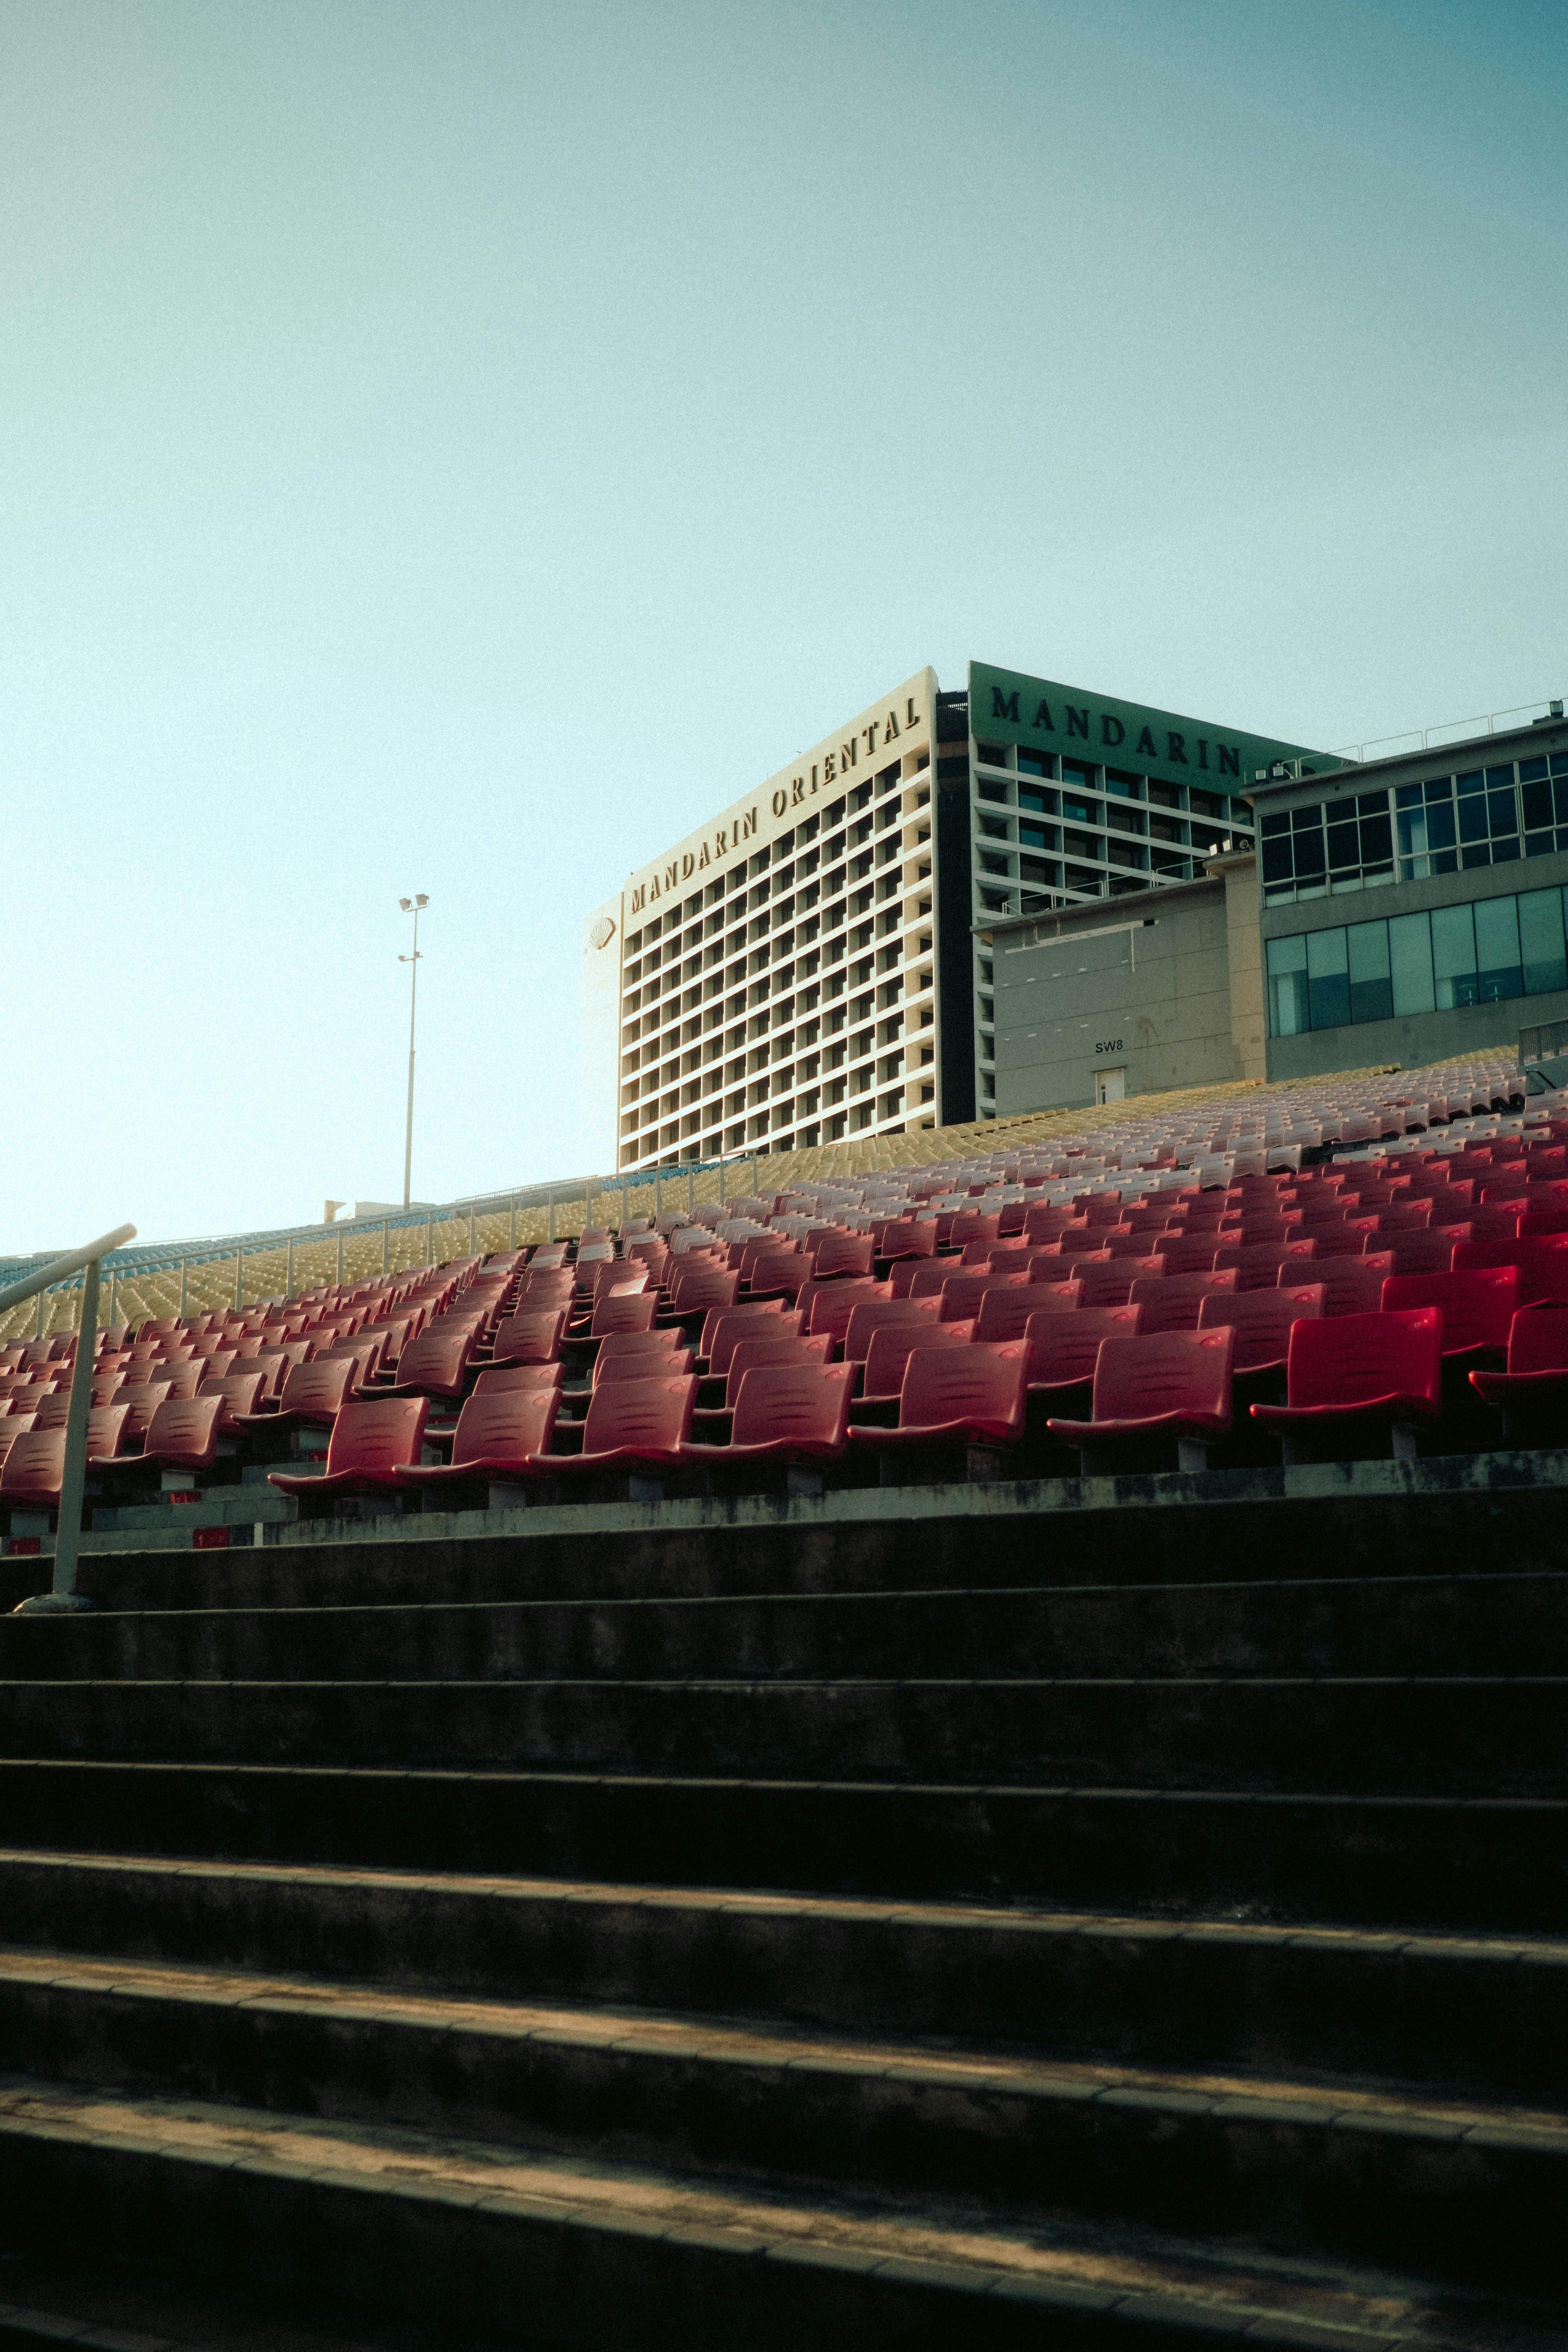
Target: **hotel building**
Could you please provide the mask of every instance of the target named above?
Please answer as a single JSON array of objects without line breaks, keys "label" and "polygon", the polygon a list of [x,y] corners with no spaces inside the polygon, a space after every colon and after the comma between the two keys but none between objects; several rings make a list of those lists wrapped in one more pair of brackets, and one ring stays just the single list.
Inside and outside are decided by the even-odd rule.
[{"label": "hotel building", "polygon": [[1211,856],[1252,846],[1251,812],[1238,796],[1260,765],[1313,757],[1302,747],[972,662],[964,688],[943,693],[931,668],[921,670],[645,866],[589,916],[584,933],[584,1053],[588,1114],[604,1166],[636,1171],[994,1116],[996,1076],[991,927],[995,921],[1190,881]]}]

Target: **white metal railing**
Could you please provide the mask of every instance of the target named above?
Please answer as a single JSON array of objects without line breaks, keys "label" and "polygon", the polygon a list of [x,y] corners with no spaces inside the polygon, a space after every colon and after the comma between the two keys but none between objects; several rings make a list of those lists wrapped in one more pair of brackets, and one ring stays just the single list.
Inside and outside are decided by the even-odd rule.
[{"label": "white metal railing", "polygon": [[1311,755],[1277,761],[1253,772],[1253,782],[1299,780],[1325,772],[1325,763],[1357,764],[1430,750],[1508,730],[1509,725],[1563,717],[1563,701],[1561,698],[1540,700],[1500,711],[1448,721]]},{"label": "white metal railing", "polygon": [[92,1606],[75,1591],[81,1526],[89,1423],[95,1359],[100,1265],[104,1255],[135,1237],[136,1228],[128,1223],[75,1251],[67,1253],[0,1292],[0,1313],[80,1272],[84,1276],[81,1316],[78,1328],[68,1404],[51,1591],[18,1603],[18,1613],[68,1612]]}]

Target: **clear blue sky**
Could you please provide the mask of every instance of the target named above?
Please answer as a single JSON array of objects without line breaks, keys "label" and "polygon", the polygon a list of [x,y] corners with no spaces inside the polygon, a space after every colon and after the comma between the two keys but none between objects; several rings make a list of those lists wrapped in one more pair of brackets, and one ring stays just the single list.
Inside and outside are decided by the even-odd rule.
[{"label": "clear blue sky", "polygon": [[1318,0],[1309,8],[1183,0],[540,6],[479,0],[16,0],[0,17],[0,761],[5,808],[4,1250],[74,1241],[129,1216],[150,1239],[315,1216],[325,1195],[385,1196],[400,1184],[406,1009],[399,894],[427,890],[415,1191],[436,1197],[574,1171],[581,918],[628,870],[924,661],[956,684],[970,655],[1308,741],[1338,744],[1568,688],[1567,15],[1558,0]]}]

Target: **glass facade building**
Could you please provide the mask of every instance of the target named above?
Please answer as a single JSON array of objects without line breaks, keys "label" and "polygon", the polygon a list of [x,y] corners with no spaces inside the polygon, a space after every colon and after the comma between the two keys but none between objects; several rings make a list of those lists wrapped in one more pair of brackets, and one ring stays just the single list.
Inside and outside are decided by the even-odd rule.
[{"label": "glass facade building", "polygon": [[[1383,1054],[1411,1063],[1511,1042],[1524,1005],[1568,992],[1568,734],[1559,704],[1522,729],[1327,774],[1286,773],[1254,779],[1262,941],[1267,986],[1270,1076],[1303,1076],[1373,1061]],[[1363,897],[1358,912],[1328,902]]]}]

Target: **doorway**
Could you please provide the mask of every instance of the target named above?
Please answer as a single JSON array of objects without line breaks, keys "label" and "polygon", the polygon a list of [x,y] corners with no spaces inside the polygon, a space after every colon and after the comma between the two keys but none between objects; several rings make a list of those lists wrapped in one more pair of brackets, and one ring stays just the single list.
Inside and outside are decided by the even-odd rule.
[{"label": "doorway", "polygon": [[1098,1106],[1123,1100],[1126,1095],[1126,1067],[1098,1070],[1095,1075],[1095,1099]]}]

